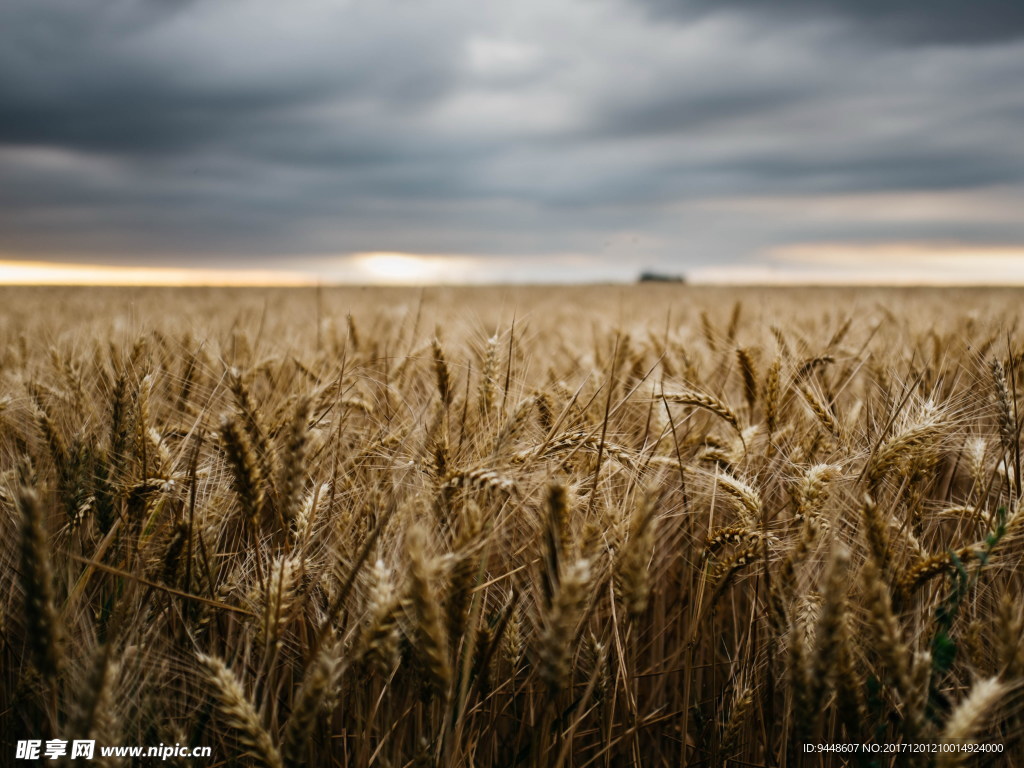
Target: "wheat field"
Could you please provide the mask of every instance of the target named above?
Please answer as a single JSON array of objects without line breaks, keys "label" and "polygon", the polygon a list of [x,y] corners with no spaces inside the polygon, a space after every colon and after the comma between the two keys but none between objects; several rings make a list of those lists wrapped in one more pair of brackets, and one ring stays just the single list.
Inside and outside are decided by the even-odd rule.
[{"label": "wheat field", "polygon": [[[1018,765],[1024,736],[1021,463],[1019,292],[993,289],[739,289],[648,285],[619,287],[226,289],[0,289],[0,764],[13,764],[17,739],[94,739],[98,744],[209,745],[212,759],[177,759],[179,765],[346,766],[645,766]],[[857,753],[807,752],[808,744],[857,745]],[[95,764],[157,764],[98,756]]]}]

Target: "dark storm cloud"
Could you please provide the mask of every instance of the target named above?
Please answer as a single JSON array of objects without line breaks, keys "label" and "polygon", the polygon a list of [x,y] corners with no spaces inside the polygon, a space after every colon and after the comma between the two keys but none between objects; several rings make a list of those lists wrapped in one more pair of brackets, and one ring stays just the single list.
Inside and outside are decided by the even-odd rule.
[{"label": "dark storm cloud", "polygon": [[[373,28],[359,32],[345,28],[341,17],[329,19],[336,26],[331,38],[345,53],[333,58],[328,50],[306,59],[301,29],[277,31],[261,24],[259,12],[247,17],[248,27],[233,28],[232,17],[210,3],[150,0],[104,0],[88,4],[56,0],[11,0],[0,7],[0,99],[5,117],[0,123],[0,143],[41,144],[129,154],[170,152],[240,140],[246,142],[268,130],[279,138],[291,127],[302,129],[302,109],[333,99],[391,101],[408,109],[442,94],[453,82],[452,53],[431,42],[428,29],[422,37],[405,30],[388,44],[402,46],[404,55],[429,59],[429,67],[410,67],[385,55],[374,55]],[[264,14],[268,26],[276,20],[274,14]]]},{"label": "dark storm cloud", "polygon": [[1017,0],[976,0],[968,3],[960,0],[794,0],[667,0],[640,0],[661,18],[692,19],[695,15],[729,9],[746,14],[755,14],[766,20],[786,22],[827,19],[839,20],[883,38],[914,44],[953,44],[980,45],[1024,38],[1024,5]]},{"label": "dark storm cloud", "polygon": [[624,103],[601,104],[602,114],[594,116],[595,131],[609,137],[628,138],[698,132],[754,116],[764,117],[785,112],[789,109],[821,95],[817,89],[795,86],[785,83],[776,83],[762,87],[724,88],[717,90],[709,83],[707,93],[693,92],[667,93],[658,98],[632,96]]},{"label": "dark storm cloud", "polygon": [[[724,209],[709,215],[701,201],[744,197],[1018,188],[1024,183],[1024,150],[1017,139],[1023,109],[1024,43],[1016,43],[1022,10],[983,2],[956,16],[951,3],[887,5],[871,15],[855,4],[783,2],[759,11],[752,2],[674,5],[617,0],[571,3],[478,4],[463,0],[299,0],[295,3],[140,0],[6,0],[0,4],[0,256],[128,263],[271,263],[358,251],[491,254],[584,253],[619,267],[681,258],[708,262],[755,252],[779,242],[855,232],[857,221],[818,223],[801,230],[788,214],[741,221]],[[862,229],[863,237],[977,237],[978,224],[952,216],[941,226],[911,221]],[[1005,238],[1024,240],[1019,217],[992,227]]]}]

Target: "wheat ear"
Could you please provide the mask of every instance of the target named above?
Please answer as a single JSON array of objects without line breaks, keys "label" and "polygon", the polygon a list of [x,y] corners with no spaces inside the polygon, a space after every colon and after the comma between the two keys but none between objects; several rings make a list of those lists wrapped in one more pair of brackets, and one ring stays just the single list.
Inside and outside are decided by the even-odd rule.
[{"label": "wheat ear", "polygon": [[219,712],[227,725],[235,731],[239,744],[245,748],[245,754],[267,768],[283,768],[281,756],[270,735],[262,725],[255,708],[245,693],[242,684],[221,659],[203,654],[198,654],[198,660],[205,668]]},{"label": "wheat ear", "polygon": [[25,598],[25,618],[35,665],[43,676],[52,680],[57,677],[63,662],[61,643],[63,633],[59,614],[55,602],[49,547],[43,521],[43,513],[36,491],[22,485],[17,491],[16,502],[22,518],[21,577]]},{"label": "wheat ear", "polygon": [[417,524],[410,528],[406,535],[406,545],[410,562],[408,590],[408,601],[413,614],[415,641],[414,647],[421,663],[426,693],[442,697],[447,696],[451,677],[448,653],[448,645],[438,598],[433,583],[435,571],[435,560],[428,553],[427,534],[421,525]]},{"label": "wheat ear", "polygon": [[282,740],[282,751],[288,766],[299,766],[305,764],[307,748],[323,703],[330,693],[338,676],[340,665],[333,649],[326,647],[320,651],[311,665],[296,695],[296,699],[286,725]]},{"label": "wheat ear", "polygon": [[539,646],[540,676],[553,694],[563,687],[570,672],[574,637],[583,607],[586,601],[586,590],[591,578],[590,563],[581,558],[562,569],[557,587],[550,603],[542,613],[542,627],[538,638]]},{"label": "wheat ear", "polygon": [[[970,743],[981,727],[988,712],[1000,699],[1006,691],[1006,686],[995,677],[991,677],[977,681],[968,695],[956,708],[950,716],[943,731],[942,742],[950,747]],[[956,749],[940,750],[936,768],[950,768],[964,764],[970,753]]]},{"label": "wheat ear", "polygon": [[725,421],[739,433],[743,434],[738,418],[733,410],[720,399],[712,395],[694,391],[686,391],[677,393],[663,393],[662,397],[668,403],[685,405],[709,411]]}]

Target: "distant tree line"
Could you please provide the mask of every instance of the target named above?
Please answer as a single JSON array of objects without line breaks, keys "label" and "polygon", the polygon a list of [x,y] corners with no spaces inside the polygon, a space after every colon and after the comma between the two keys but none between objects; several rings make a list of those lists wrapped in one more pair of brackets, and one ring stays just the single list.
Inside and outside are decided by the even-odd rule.
[{"label": "distant tree line", "polygon": [[651,271],[642,271],[638,279],[640,283],[649,282],[686,283],[686,277],[681,274],[670,274]]}]

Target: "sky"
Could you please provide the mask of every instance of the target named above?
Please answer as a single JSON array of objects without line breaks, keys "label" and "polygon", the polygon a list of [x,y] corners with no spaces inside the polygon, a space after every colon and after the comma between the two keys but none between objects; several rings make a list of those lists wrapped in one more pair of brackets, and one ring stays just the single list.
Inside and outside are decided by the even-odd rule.
[{"label": "sky", "polygon": [[696,282],[1024,282],[1024,3],[1014,0],[527,0],[495,3],[470,0],[4,0],[0,5],[0,282],[524,282],[633,280],[643,270],[685,275]]}]

